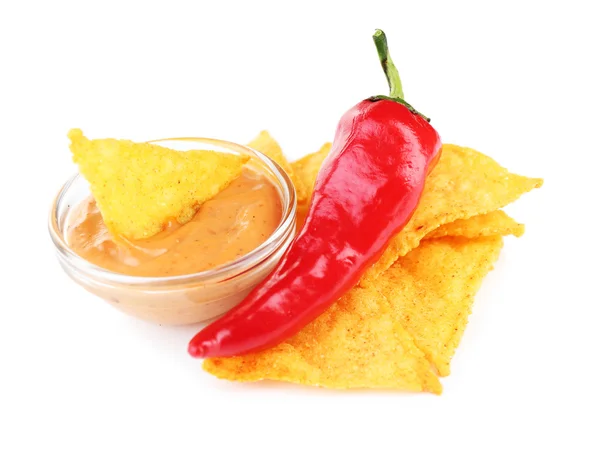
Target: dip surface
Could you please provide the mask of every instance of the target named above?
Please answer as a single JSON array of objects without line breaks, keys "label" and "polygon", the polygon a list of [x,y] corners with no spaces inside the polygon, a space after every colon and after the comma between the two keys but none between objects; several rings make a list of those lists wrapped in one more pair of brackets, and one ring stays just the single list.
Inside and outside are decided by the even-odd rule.
[{"label": "dip surface", "polygon": [[249,168],[244,168],[242,175],[214,197],[204,203],[191,221],[183,225],[175,221],[169,222],[165,230],[147,239],[132,241],[112,238],[92,197],[76,206],[70,217],[67,232],[67,244],[80,256],[94,264],[114,272],[137,276],[151,276],[156,277],[189,274],[207,270],[234,260],[250,252],[264,242],[277,228],[282,218],[282,206],[278,190],[268,178]]}]

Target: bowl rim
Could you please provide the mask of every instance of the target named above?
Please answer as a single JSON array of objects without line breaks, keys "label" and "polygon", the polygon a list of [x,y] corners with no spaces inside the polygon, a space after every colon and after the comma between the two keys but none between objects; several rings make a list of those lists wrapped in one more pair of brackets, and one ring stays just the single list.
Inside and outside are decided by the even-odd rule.
[{"label": "bowl rim", "polygon": [[94,277],[99,281],[121,285],[142,286],[147,288],[180,285],[192,283],[209,284],[225,281],[250,271],[264,261],[284,243],[295,228],[297,202],[295,188],[291,179],[280,165],[264,154],[247,146],[219,139],[199,137],[179,137],[173,138],[156,139],[146,142],[156,144],[162,144],[172,141],[187,141],[207,144],[222,148],[240,152],[250,153],[251,157],[259,159],[269,170],[281,187],[282,193],[282,218],[278,226],[268,238],[260,245],[243,256],[214,268],[189,274],[167,276],[163,277],[157,276],[147,277],[130,275],[114,272],[92,263],[80,256],[68,246],[63,232],[60,228],[58,217],[58,208],[72,185],[82,177],[79,173],[72,175],[59,190],[53,201],[49,216],[48,227],[51,239],[59,255],[69,266],[89,277]]}]

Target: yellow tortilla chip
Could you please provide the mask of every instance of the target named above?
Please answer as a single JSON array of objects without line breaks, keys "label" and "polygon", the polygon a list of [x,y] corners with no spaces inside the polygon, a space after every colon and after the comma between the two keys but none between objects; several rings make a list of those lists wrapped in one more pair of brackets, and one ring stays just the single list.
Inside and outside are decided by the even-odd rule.
[{"label": "yellow tortilla chip", "polygon": [[298,176],[299,182],[302,183],[307,194],[307,200],[309,202],[318,172],[324,160],[329,153],[332,143],[326,143],[317,152],[309,154],[302,158],[292,163],[292,167],[294,171]]},{"label": "yellow tortilla chip", "polygon": [[510,173],[489,157],[469,148],[452,145],[444,145],[439,162],[428,177],[423,195],[413,217],[402,231],[392,239],[381,258],[363,274],[360,284],[364,286],[375,279],[395,262],[399,257],[404,255],[417,246],[422,238],[442,225],[454,221],[492,212],[514,201],[531,189],[541,187],[543,180],[538,178],[530,178]]},{"label": "yellow tortilla chip", "polygon": [[450,361],[459,343],[465,329],[474,299],[484,277],[493,267],[502,247],[502,238],[497,236],[472,239],[453,237],[422,241],[419,247],[400,259],[378,278],[375,284],[381,295],[389,301],[394,311],[393,315],[414,338],[418,348],[423,351],[442,377],[450,374]]},{"label": "yellow tortilla chip", "polygon": [[217,377],[237,381],[256,381],[266,379],[333,388],[384,388],[441,393],[441,387],[424,355],[443,373],[447,373],[447,365],[462,335],[475,292],[496,259],[502,245],[502,237],[471,239],[448,237],[423,242],[420,246],[399,260],[374,283],[366,287],[355,287],[334,304],[327,311],[292,338],[272,349],[239,357],[207,359],[204,363],[204,369]]},{"label": "yellow tortilla chip", "polygon": [[[518,223],[511,218],[502,211],[492,211],[486,214],[477,214],[465,219],[458,219],[442,225],[434,223],[433,230],[423,237],[422,233],[419,233],[423,239],[437,238],[445,236],[457,236],[474,237],[500,235],[514,235],[518,237],[524,233],[524,225]],[[300,181],[304,184],[309,200],[319,170],[331,147],[331,143],[325,143],[318,152],[312,153],[296,161],[292,162],[292,166]],[[439,202],[442,192],[439,192],[439,187],[429,185],[443,183],[443,180],[437,180],[440,169],[435,169],[430,178],[434,177],[434,182],[428,181],[427,191],[422,202],[434,199]],[[541,186],[542,180],[536,179],[526,179],[511,174],[507,184],[518,182],[522,185],[522,194],[532,188],[526,186],[527,182],[533,183],[535,188]],[[309,208],[309,203],[298,205],[298,225],[302,224]],[[458,159],[452,155],[444,155],[442,165],[451,166],[453,160]],[[504,200],[500,202],[505,204],[516,199],[520,195],[518,191],[509,196],[510,201]],[[443,151],[456,152],[460,147],[445,145]],[[489,164],[495,173],[505,170],[493,163]],[[464,149],[478,157],[483,155],[471,149]],[[388,254],[383,256],[388,260],[383,266],[389,263],[392,255]],[[457,173],[451,180],[459,178],[461,173]],[[415,223],[413,217],[413,224],[408,223],[407,228]],[[404,247],[403,252],[411,249]],[[405,237],[401,233],[397,238]],[[419,237],[413,244],[418,244]],[[419,209],[415,215],[420,214]],[[380,266],[376,271],[382,270]]]},{"label": "yellow tortilla chip", "polygon": [[330,388],[391,388],[410,391],[441,393],[441,384],[424,355],[415,345],[412,338],[394,317],[391,305],[384,301],[374,287],[364,288],[357,287],[348,292],[317,319],[287,341],[274,348],[259,353],[230,358],[217,358],[204,360],[204,369],[220,378],[240,381],[277,380]]},{"label": "yellow tortilla chip", "polygon": [[302,184],[306,193],[306,200],[298,204],[297,209],[297,229],[299,230],[303,224],[309,209],[314,184],[319,170],[325,158],[328,154],[331,147],[331,143],[325,143],[318,152],[309,154],[302,158],[291,163],[293,169],[297,176],[298,183]]},{"label": "yellow tortilla chip", "polygon": [[270,158],[278,164],[288,175],[292,181],[296,189],[297,201],[301,203],[306,201],[307,196],[304,184],[299,179],[292,166],[285,156],[281,148],[275,139],[266,131],[261,131],[258,136],[251,141],[247,146],[262,153]]},{"label": "yellow tortilla chip", "polygon": [[525,228],[523,224],[518,223],[501,210],[497,210],[490,213],[478,215],[467,219],[459,219],[447,224],[442,225],[425,236],[424,239],[432,239],[447,236],[460,236],[470,238],[474,238],[486,236],[501,236],[512,235],[519,237],[523,235]]},{"label": "yellow tortilla chip", "polygon": [[202,203],[211,198],[240,176],[243,164],[249,159],[245,156],[200,150],[182,152],[147,143],[136,143],[126,140],[106,139],[88,140],[80,130],[74,129],[69,132],[73,160],[79,167],[80,172],[90,184],[90,188],[110,233],[130,239],[147,238],[161,231],[170,220],[176,220],[183,224],[192,219]]}]

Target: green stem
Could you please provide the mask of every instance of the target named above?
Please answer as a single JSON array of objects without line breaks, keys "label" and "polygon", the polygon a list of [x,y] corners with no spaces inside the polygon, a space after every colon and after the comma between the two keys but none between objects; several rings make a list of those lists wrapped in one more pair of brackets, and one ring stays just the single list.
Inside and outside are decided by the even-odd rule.
[{"label": "green stem", "polygon": [[390,88],[390,97],[395,98],[404,99],[404,95],[401,80],[398,72],[390,56],[385,33],[378,28],[373,35],[373,40],[377,49],[379,58]]}]

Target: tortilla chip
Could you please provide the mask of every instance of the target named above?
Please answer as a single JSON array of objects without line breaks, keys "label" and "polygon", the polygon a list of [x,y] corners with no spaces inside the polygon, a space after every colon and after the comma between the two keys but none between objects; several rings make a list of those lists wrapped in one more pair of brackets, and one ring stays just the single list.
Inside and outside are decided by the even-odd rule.
[{"label": "tortilla chip", "polygon": [[241,174],[243,164],[248,160],[246,156],[199,150],[183,152],[148,143],[136,143],[126,140],[106,139],[88,140],[79,129],[74,129],[69,132],[73,160],[79,167],[80,172],[90,184],[90,188],[106,225],[113,235],[133,239],[147,238],[161,231],[170,220],[176,220],[182,224],[190,221],[201,205],[222,190]]},{"label": "tortilla chip", "polygon": [[448,365],[465,327],[474,295],[486,273],[491,269],[502,245],[502,238],[497,236],[471,239],[449,237],[425,241],[406,256],[400,259],[374,283],[366,287],[355,287],[334,304],[323,314],[293,337],[274,348],[253,354],[230,358],[205,359],[204,369],[217,377],[237,381],[276,380],[332,388],[384,388],[441,393],[441,386],[428,365],[423,363],[424,354],[442,374],[448,374]]},{"label": "tortilla chip", "polygon": [[502,238],[497,236],[472,239],[457,237],[449,237],[421,242],[420,246],[400,259],[377,279],[375,284],[378,290],[393,306],[394,311],[393,315],[414,338],[418,348],[422,350],[441,376],[447,376],[450,372],[450,361],[459,343],[465,329],[474,299],[484,277],[493,267],[502,247]]},{"label": "tortilla chip", "polygon": [[317,319],[287,341],[273,348],[257,353],[237,357],[208,359],[204,361],[203,369],[220,378],[239,381],[277,380],[322,387],[342,389],[351,388],[389,388],[410,391],[441,393],[441,384],[424,355],[416,346],[412,338],[393,315],[392,305],[382,299],[374,286],[367,288],[356,287],[346,294]]},{"label": "tortilla chip", "polygon": [[[518,223],[503,212],[504,211],[492,211],[486,214],[475,214],[468,218],[455,220],[440,226],[434,223],[430,233],[423,237],[423,233],[417,233],[424,239],[438,238],[445,236],[457,236],[474,237],[500,235],[513,235],[520,237],[524,232],[524,225]],[[310,199],[315,181],[321,166],[331,147],[331,143],[325,143],[318,152],[312,153],[292,163],[292,167],[305,187]],[[527,184],[533,182],[535,188],[541,186],[542,180],[536,179],[527,179],[511,174],[504,184],[511,185],[516,190],[508,195],[509,200],[502,200],[496,203],[509,203],[517,198],[521,194],[531,189]],[[471,149],[462,149],[478,158],[483,156],[484,164],[490,172],[495,173],[495,183],[504,170],[488,158]],[[439,201],[445,191],[440,191],[439,186],[434,187],[429,179],[427,189],[421,202],[433,200]],[[309,203],[298,205],[298,225],[302,224],[308,211]],[[459,159],[454,155],[447,155],[443,154],[443,160],[439,163],[452,166],[453,160]],[[451,145],[444,145],[443,152],[458,153],[462,148]],[[449,176],[446,172],[446,179],[456,180],[460,178],[460,172]],[[468,182],[457,185],[455,189],[468,189]],[[440,177],[441,170],[436,168],[430,177]],[[385,255],[388,261],[381,265],[385,267],[394,256],[389,254]],[[403,248],[403,254],[411,249],[411,244]],[[443,180],[434,179],[433,183],[443,184]],[[470,181],[477,181],[478,175],[474,174]],[[460,167],[469,165],[464,163],[453,165]],[[413,246],[417,244],[420,238],[412,241]],[[420,212],[421,206],[414,215],[417,216]],[[408,223],[407,227],[414,225],[415,217],[412,224]],[[397,238],[406,238],[401,233]],[[378,267],[375,272],[380,271],[382,267]],[[456,192],[453,197],[460,193]],[[375,274],[371,273],[371,277]]]},{"label": "tortilla chip", "polygon": [[447,236],[460,236],[470,238],[474,238],[486,236],[503,236],[512,235],[519,237],[523,235],[525,228],[523,224],[518,223],[501,210],[497,210],[490,213],[478,215],[467,219],[459,219],[447,224],[442,225],[425,236],[424,239],[432,239]]},{"label": "tortilla chip", "polygon": [[318,172],[324,160],[329,153],[332,143],[326,143],[317,152],[309,154],[302,158],[292,163],[292,167],[294,171],[298,176],[300,182],[302,183],[307,194],[307,200],[309,202]]},{"label": "tortilla chip", "polygon": [[306,201],[298,204],[297,209],[297,229],[299,230],[303,224],[309,209],[314,184],[319,170],[325,158],[328,154],[332,144],[330,143],[326,143],[317,152],[309,154],[302,158],[291,163],[294,171],[297,174],[298,182],[303,184],[306,194]]},{"label": "tortilla chip", "polygon": [[460,219],[465,219],[478,215],[490,213],[514,201],[531,189],[541,187],[543,180],[538,178],[530,178],[510,173],[489,157],[469,148],[445,144],[439,161],[428,178],[422,198],[412,218],[402,231],[392,239],[381,257],[363,275],[359,284],[366,286],[386,270],[399,258],[418,246],[422,238],[442,225]]},{"label": "tortilla chip", "polygon": [[305,187],[301,180],[297,176],[292,166],[285,156],[281,148],[275,139],[266,131],[261,131],[258,136],[251,141],[247,146],[258,151],[269,157],[279,165],[288,175],[292,181],[296,189],[297,203],[305,202],[307,198]]}]

